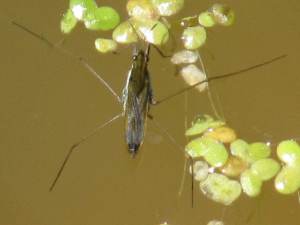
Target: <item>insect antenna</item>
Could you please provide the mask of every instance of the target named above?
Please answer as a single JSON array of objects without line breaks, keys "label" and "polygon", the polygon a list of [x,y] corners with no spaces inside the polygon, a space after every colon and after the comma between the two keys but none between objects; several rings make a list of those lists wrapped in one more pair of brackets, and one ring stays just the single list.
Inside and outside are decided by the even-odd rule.
[{"label": "insect antenna", "polygon": [[80,64],[89,71],[91,75],[92,75],[99,81],[100,81],[103,86],[116,98],[119,103],[121,102],[121,98],[120,97],[108,83],[105,79],[101,78],[103,77],[93,69],[91,65],[89,65],[85,59],[83,57],[74,55],[72,52],[61,47],[60,48],[60,44],[55,44],[51,41],[43,36],[43,35],[36,32],[17,22],[13,20],[10,20],[11,24],[15,26],[41,41],[46,44],[50,47],[67,56],[79,61]]},{"label": "insect antenna", "polygon": [[90,132],[90,133],[83,137],[77,142],[71,146],[60,167],[49,189],[50,193],[53,190],[63,171],[65,167],[73,152],[83,143],[91,137],[95,135],[97,132],[111,123],[119,118],[124,114],[120,113],[104,123],[98,126]]},{"label": "insect antenna", "polygon": [[154,105],[157,105],[183,93],[184,93],[193,89],[197,86],[206,82],[211,82],[211,81],[220,79],[232,77],[237,75],[245,73],[254,69],[256,69],[272,63],[276,61],[280,60],[286,57],[288,55],[281,55],[277,57],[276,57],[264,62],[259,64],[238,70],[238,71],[226,73],[221,75],[213,76],[215,77],[210,77],[202,81],[195,83],[195,84],[188,87],[182,89],[176,92],[157,101],[156,101]]}]

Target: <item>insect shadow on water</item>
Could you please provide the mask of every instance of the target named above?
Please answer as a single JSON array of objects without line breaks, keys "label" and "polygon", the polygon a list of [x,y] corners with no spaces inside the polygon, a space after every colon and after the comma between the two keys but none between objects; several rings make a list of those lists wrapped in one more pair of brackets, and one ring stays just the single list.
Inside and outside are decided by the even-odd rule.
[{"label": "insect shadow on water", "polygon": [[[71,155],[78,146],[94,135],[100,130],[109,124],[121,117],[125,117],[125,138],[128,148],[128,149],[132,156],[136,154],[144,139],[147,117],[152,118],[148,113],[151,105],[158,105],[174,97],[193,89],[201,84],[215,80],[231,77],[266,65],[286,57],[286,55],[282,55],[271,59],[262,63],[235,71],[207,78],[204,80],[182,89],[159,100],[154,100],[148,68],[149,57],[151,44],[145,43],[145,48],[139,46],[135,46],[131,67],[127,76],[126,82],[121,96],[118,95],[111,87],[87,62],[84,58],[75,56],[73,53],[63,48],[58,44],[55,44],[43,36],[29,29],[23,25],[11,19],[11,24],[19,28],[45,43],[50,47],[56,49],[61,53],[76,59],[97,79],[101,82],[104,86],[116,99],[119,104],[123,105],[123,111],[104,123],[101,124],[77,142],[71,146],[52,183],[49,190],[52,191],[56,185]],[[177,144],[175,139],[169,134],[167,130],[163,129],[155,120],[154,123],[171,141],[174,144],[183,151],[185,149]],[[192,207],[193,205],[193,181],[192,183]],[[193,159],[189,156],[188,156],[191,160]]]}]

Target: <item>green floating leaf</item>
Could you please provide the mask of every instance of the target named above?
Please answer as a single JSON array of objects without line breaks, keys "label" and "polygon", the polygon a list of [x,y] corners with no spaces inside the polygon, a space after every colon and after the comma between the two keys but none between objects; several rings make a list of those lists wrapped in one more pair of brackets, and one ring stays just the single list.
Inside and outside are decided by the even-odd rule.
[{"label": "green floating leaf", "polygon": [[206,225],[224,225],[224,222],[222,221],[217,220],[213,220],[211,221]]},{"label": "green floating leaf", "polygon": [[233,10],[229,7],[228,6],[223,4],[219,4],[217,3],[212,6],[210,10],[212,13],[214,17],[214,19],[219,25],[228,26],[232,25],[234,22],[235,18],[235,14]]},{"label": "green floating leaf", "polygon": [[298,165],[296,166],[287,166],[283,167],[277,176],[275,180],[275,187],[278,192],[284,194],[291,194],[296,192],[300,187],[300,166]]},{"label": "green floating leaf", "polygon": [[277,154],[280,160],[284,162],[289,165],[291,165],[296,164],[294,163],[300,164],[300,147],[298,143],[296,141],[292,140],[285,140],[287,141],[282,141],[277,147]]},{"label": "green floating leaf", "polygon": [[236,140],[237,136],[234,130],[233,129],[226,126],[221,126],[223,127],[218,127],[212,130],[205,133],[205,136],[213,138],[223,143],[231,143]]},{"label": "green floating leaf", "polygon": [[197,158],[203,156],[204,156],[204,154],[207,150],[207,149],[203,143],[203,140],[201,136],[200,138],[198,138],[194,139],[187,144],[185,148],[185,151],[193,158]]},{"label": "green floating leaf", "polygon": [[62,21],[61,19],[60,29],[61,27],[61,32],[67,34],[71,32],[73,30],[77,23],[77,20],[75,16],[73,15],[72,10],[69,9],[63,16]]},{"label": "green floating leaf", "polygon": [[111,7],[105,6],[104,7],[100,7],[93,10],[94,11],[89,11],[84,20],[85,25],[87,29],[94,30],[101,30],[105,31],[110,30],[114,28],[118,25],[120,21],[120,17],[117,11]]},{"label": "green floating leaf", "polygon": [[197,26],[199,24],[198,17],[199,16],[192,16],[188,17],[185,17],[181,19],[180,25],[185,28],[190,27]]},{"label": "green floating leaf", "polygon": [[216,202],[217,202],[221,203],[225,205],[229,205],[233,202],[240,196],[241,192],[241,186],[238,181],[228,179],[226,176],[219,174],[209,174],[207,178],[202,182],[200,184],[200,188],[203,193],[209,198]]},{"label": "green floating leaf", "polygon": [[97,5],[95,1],[93,0],[70,0],[69,7],[72,11],[74,16],[79,20],[84,20],[88,13],[93,11],[93,10],[97,8]]},{"label": "green floating leaf", "polygon": [[183,33],[182,36],[183,43],[185,48],[189,50],[194,50],[200,48],[206,41],[206,31],[204,27],[200,26],[197,26],[193,27],[189,27],[185,28]]},{"label": "green floating leaf", "polygon": [[220,167],[224,165],[227,161],[228,157],[228,153],[224,145],[221,143],[213,139],[203,137],[203,144],[207,149],[205,153],[204,154],[204,158],[211,166],[216,167]]},{"label": "green floating leaf", "polygon": [[208,164],[204,161],[199,160],[195,162],[193,168],[194,175],[194,179],[198,181],[202,181],[206,179],[208,175],[209,169],[209,168]]},{"label": "green floating leaf", "polygon": [[236,140],[230,144],[230,148],[231,154],[237,157],[242,159],[243,160],[248,162],[249,161],[249,157],[248,152],[250,147],[248,143],[245,141],[241,139],[238,139]]},{"label": "green floating leaf", "polygon": [[108,39],[99,38],[95,40],[95,46],[98,51],[102,53],[115,52],[117,48],[117,44],[114,40]]},{"label": "green floating leaf", "polygon": [[136,32],[133,27],[128,20],[118,25],[114,30],[112,35],[114,40],[119,43],[124,44],[129,44],[137,42],[138,38]]},{"label": "green floating leaf", "polygon": [[192,125],[186,132],[185,135],[187,136],[191,136],[201,134],[208,130],[210,128],[216,128],[224,125],[225,123],[224,121],[214,120],[211,116],[207,115],[200,115],[202,116],[198,116],[198,117]]},{"label": "green floating leaf", "polygon": [[142,40],[147,41],[147,42],[155,45],[158,46],[165,44],[169,39],[169,31],[165,24],[159,21],[155,20],[137,20],[131,19],[132,23],[136,31]]},{"label": "green floating leaf", "polygon": [[261,159],[255,162],[251,165],[251,172],[256,175],[262,180],[265,181],[270,179],[276,175],[280,169],[280,164],[276,161],[273,159],[268,158],[266,159]]},{"label": "green floating leaf", "polygon": [[226,162],[228,158],[228,154],[226,149],[224,145],[214,139],[205,137],[201,137],[193,140],[191,142],[190,141],[186,147],[186,151],[191,157],[195,158],[200,157],[202,156],[211,166],[215,167],[219,167],[223,166]]},{"label": "green floating leaf", "polygon": [[183,8],[184,4],[184,0],[151,0],[151,1],[155,7],[156,7],[159,12],[161,16],[169,16],[173,15],[177,13]]},{"label": "green floating leaf", "polygon": [[248,168],[248,163],[242,159],[234,156],[230,156],[227,161],[225,165],[221,168],[221,172],[225,175],[231,177],[237,177]]},{"label": "green floating leaf", "polygon": [[254,143],[250,144],[249,153],[249,157],[252,162],[257,161],[257,160],[269,157],[271,154],[271,149],[269,145],[265,143],[259,142]]},{"label": "green floating leaf", "polygon": [[260,194],[262,185],[262,181],[259,176],[255,174],[249,169],[248,169],[241,174],[240,181],[243,191],[249,196],[252,197],[258,196]]},{"label": "green floating leaf", "polygon": [[176,65],[181,64],[189,64],[194,63],[198,60],[199,56],[197,52],[195,51],[185,50],[181,50],[173,55],[171,59],[171,62]]},{"label": "green floating leaf", "polygon": [[156,20],[160,17],[159,13],[155,7],[150,0],[129,0],[126,6],[129,16],[137,19],[148,20],[148,19],[152,20]]},{"label": "green floating leaf", "polygon": [[205,27],[212,27],[216,25],[216,20],[215,22],[214,16],[211,12],[207,11],[200,13],[199,18],[198,16],[198,20],[199,24]]},{"label": "green floating leaf", "polygon": [[[193,64],[190,64],[185,66],[180,70],[179,74],[187,84],[191,86],[195,84],[206,80],[207,79],[206,74],[201,71],[197,66]],[[207,89],[208,85],[207,81],[202,83],[196,86],[196,89],[200,92],[201,92]]]}]

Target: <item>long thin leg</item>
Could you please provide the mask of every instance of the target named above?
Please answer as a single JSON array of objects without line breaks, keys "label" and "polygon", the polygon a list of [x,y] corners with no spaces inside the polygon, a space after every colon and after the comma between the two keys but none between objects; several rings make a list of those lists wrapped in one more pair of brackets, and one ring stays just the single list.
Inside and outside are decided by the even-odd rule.
[{"label": "long thin leg", "polygon": [[94,77],[100,81],[102,85],[104,85],[107,90],[116,98],[119,103],[121,102],[121,99],[120,98],[107,82],[103,79],[101,75],[96,72],[87,62],[84,58],[76,56],[70,51],[62,48],[59,45],[55,44],[48,39],[44,37],[44,36],[33,31],[21,24],[13,20],[11,20],[11,24],[26,32],[36,38],[47,44],[48,46],[57,50],[61,53],[69,57],[71,57],[79,61]]},{"label": "long thin leg", "polygon": [[102,124],[98,126],[87,135],[81,138],[79,141],[72,145],[62,163],[56,176],[49,189],[50,193],[53,190],[64,169],[68,161],[72,154],[78,147],[80,145],[88,139],[97,133],[98,131],[114,121],[119,118],[124,114],[120,113],[109,120],[103,124]]},{"label": "long thin leg", "polygon": [[[207,84],[207,92],[210,103],[213,111],[215,115],[218,119],[223,119],[225,122],[223,114],[221,117],[219,114],[216,106],[214,102],[213,97],[210,86],[211,85]],[[197,51],[198,56],[200,64],[202,70],[205,75],[206,79],[208,76],[208,75],[206,71],[206,69],[203,62],[201,55],[199,51]]]},{"label": "long thin leg", "polygon": [[207,79],[190,86],[182,89],[166,97],[165,97],[158,101],[156,101],[155,105],[157,105],[168,100],[185,92],[189,91],[193,89],[197,86],[203,83],[208,82],[215,80],[226,78],[238,75],[249,71],[266,65],[274,62],[281,59],[286,57],[288,55],[282,55],[269,60],[264,62],[247,68],[241,69],[237,71],[223,74],[208,78]]},{"label": "long thin leg", "polygon": [[[183,147],[177,143],[177,142],[170,134],[167,130],[160,125],[155,120],[151,120],[156,127],[167,136],[167,137],[176,148],[182,152],[185,152],[184,147]],[[193,158],[187,155],[186,155],[191,163],[192,167],[191,174],[192,179],[191,182],[191,203],[192,209],[194,206],[194,185],[193,162]],[[182,189],[183,189],[184,179],[186,172],[186,162],[184,168],[183,174],[184,173],[182,181],[180,185],[179,191],[179,195],[181,195]]]}]

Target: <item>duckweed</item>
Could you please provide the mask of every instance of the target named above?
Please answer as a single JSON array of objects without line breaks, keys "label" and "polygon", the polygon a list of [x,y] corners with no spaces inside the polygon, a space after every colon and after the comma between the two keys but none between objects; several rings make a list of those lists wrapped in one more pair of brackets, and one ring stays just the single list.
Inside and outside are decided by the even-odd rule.
[{"label": "duckweed", "polygon": [[190,128],[186,130],[185,135],[187,136],[191,136],[201,134],[211,128],[216,128],[224,125],[225,123],[224,121],[218,120],[214,120],[213,117],[212,117],[208,115],[200,115],[202,116],[198,116],[195,121]]},{"label": "duckweed", "polygon": [[219,25],[228,26],[232,25],[234,22],[235,18],[235,14],[233,10],[229,7],[228,6],[223,4],[219,4],[217,3],[212,6],[210,10],[212,12],[214,19]]},{"label": "duckweed", "polygon": [[[180,73],[179,73],[183,79],[187,84],[191,86],[195,84],[206,80],[207,79],[206,74],[201,71],[197,66],[193,64],[189,64],[181,69]],[[207,89],[208,85],[207,81],[202,83],[196,86],[196,89],[200,92],[201,92]]]},{"label": "duckweed", "polygon": [[236,140],[237,136],[234,130],[233,129],[226,126],[221,126],[223,127],[218,127],[214,129],[210,130],[205,133],[205,136],[210,137],[219,141],[223,143],[230,143]]},{"label": "duckweed", "polygon": [[208,175],[209,169],[209,168],[208,164],[204,161],[199,160],[195,162],[193,168],[194,175],[194,179],[197,181],[202,181],[206,179]]},{"label": "duckweed", "polygon": [[171,59],[171,62],[176,65],[181,64],[191,64],[196,62],[199,58],[199,56],[197,52],[188,50],[181,50],[173,55]]},{"label": "duckweed", "polygon": [[216,220],[212,220],[206,225],[224,225],[223,221]]},{"label": "duckweed", "polygon": [[169,16],[173,15],[177,13],[183,8],[184,4],[184,0],[151,0],[153,4],[159,12],[161,16]]},{"label": "duckweed", "polygon": [[72,10],[74,16],[79,20],[84,20],[88,13],[93,11],[93,10],[97,8],[97,5],[95,1],[93,0],[70,0],[69,4],[69,8]]},{"label": "duckweed", "polygon": [[114,30],[112,35],[114,40],[119,43],[124,44],[128,44],[137,42],[138,38],[136,32],[133,27],[130,23],[129,21],[125,21],[117,26]]},{"label": "duckweed", "polygon": [[61,21],[61,24],[60,29],[61,27],[61,32],[67,34],[71,32],[73,30],[77,23],[77,19],[76,18],[73,14],[72,10],[70,8],[64,15]]},{"label": "duckweed", "polygon": [[206,41],[206,29],[201,26],[196,26],[194,27],[189,27],[185,28],[183,33],[182,36],[183,43],[185,48],[189,50],[194,50],[200,48]]},{"label": "duckweed", "polygon": [[126,7],[127,9],[128,15],[136,19],[148,20],[155,20],[159,19],[160,16],[159,13],[155,7],[150,0],[129,0],[127,3]]},{"label": "duckweed", "polygon": [[240,181],[243,190],[248,196],[253,197],[255,197],[259,195],[261,191],[262,184],[262,180],[260,179],[258,175],[255,174],[249,169],[247,170],[241,174]]},{"label": "duckweed", "polygon": [[289,165],[294,165],[292,164],[298,163],[300,166],[300,162],[296,162],[300,160],[300,147],[298,143],[296,141],[292,140],[286,140],[288,141],[283,141],[278,145],[277,150],[277,156],[278,156],[280,160]]},{"label": "duckweed", "polygon": [[296,192],[300,187],[300,166],[298,165],[296,166],[284,166],[281,170],[277,176],[275,180],[275,187],[277,191],[283,194],[291,194]]},{"label": "duckweed", "polygon": [[132,24],[136,30],[141,39],[158,46],[166,43],[169,39],[169,32],[167,27],[162,22],[154,20],[132,20]]},{"label": "duckweed", "polygon": [[102,31],[110,30],[114,28],[119,24],[120,20],[119,14],[118,14],[116,10],[112,8],[107,6],[103,6],[90,11],[89,12],[86,16],[84,20],[84,23],[87,29],[94,30],[104,30]]},{"label": "duckweed", "polygon": [[98,51],[102,53],[113,52],[115,52],[117,48],[117,44],[114,40],[108,39],[99,38],[95,40],[95,46]]},{"label": "duckweed", "polygon": [[237,177],[248,168],[248,163],[245,161],[237,157],[231,156],[230,156],[227,161],[225,165],[221,168],[221,172],[225,175],[231,177]]},{"label": "duckweed", "polygon": [[230,144],[230,148],[231,154],[248,162],[249,161],[249,157],[248,153],[249,149],[250,148],[248,143],[245,141],[241,139],[238,139],[236,140]]},{"label": "duckweed", "polygon": [[267,159],[261,159],[255,162],[251,165],[251,170],[253,174],[257,175],[260,179],[264,181],[269,180],[272,178],[279,172],[280,168],[280,164],[276,161],[275,160],[270,158],[265,158]]},{"label": "duckweed", "polygon": [[211,11],[207,11],[200,13],[200,15],[198,16],[198,20],[199,24],[205,27],[213,27],[216,23],[215,18],[214,20],[214,16]]},{"label": "duckweed", "polygon": [[281,169],[275,180],[275,187],[277,191],[283,194],[291,194],[297,191],[300,187],[300,148],[298,143],[292,140],[286,140],[288,141],[283,141],[278,145],[277,150],[277,154],[281,161],[282,161],[287,164]]},{"label": "duckweed", "polygon": [[215,173],[213,174],[209,174],[207,178],[202,182],[200,184],[200,188],[204,195],[216,202],[217,202],[221,203],[225,205],[229,205],[239,197],[241,193],[241,187],[240,183],[234,180],[231,180],[225,176],[221,174],[217,174]]},{"label": "duckweed", "polygon": [[269,157],[271,153],[271,149],[269,145],[265,143],[259,142],[254,143],[250,144],[249,149],[249,157],[252,162],[257,161],[257,160]]}]

